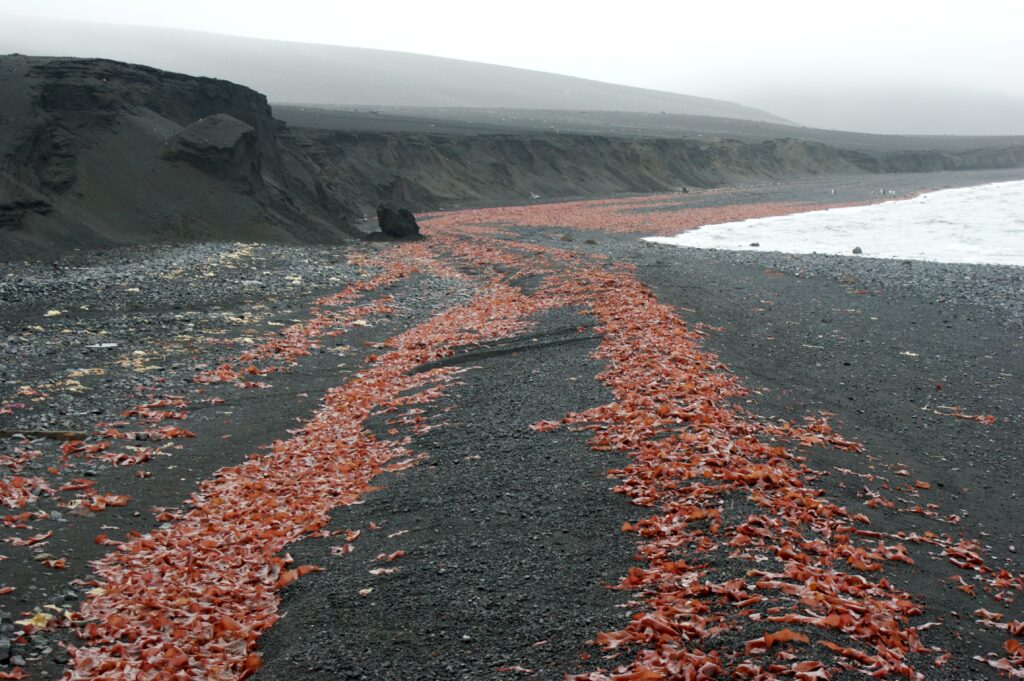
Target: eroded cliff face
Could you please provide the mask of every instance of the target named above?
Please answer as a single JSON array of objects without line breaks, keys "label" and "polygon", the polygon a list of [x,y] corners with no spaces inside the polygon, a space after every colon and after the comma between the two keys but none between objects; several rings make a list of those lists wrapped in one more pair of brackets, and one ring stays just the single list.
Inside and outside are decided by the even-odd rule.
[{"label": "eroded cliff face", "polygon": [[352,236],[350,211],[338,192],[322,183],[320,170],[284,135],[284,125],[274,119],[264,95],[226,81],[194,77],[105,60],[0,57],[0,107],[0,225],[7,254],[98,244],[190,239],[334,241]]},{"label": "eroded cliff face", "polygon": [[1024,166],[1024,145],[985,148],[957,153],[934,150],[897,151],[884,154],[871,155],[857,152],[843,151],[843,156],[864,172],[879,173],[920,172],[930,172],[952,170],[973,170],[1018,168]]},{"label": "eroded cliff face", "polygon": [[671,191],[686,187],[713,187],[740,182],[778,181],[818,175],[1007,168],[1024,166],[1024,146],[981,150],[964,153],[917,151],[872,154],[843,150],[817,142],[787,139],[751,143],[727,140],[708,143],[684,139],[628,138],[570,134],[485,134],[467,135],[351,132],[302,128],[291,132],[302,149],[323,171],[325,178],[351,196],[364,211],[381,201],[396,201],[421,210],[466,203],[490,203],[525,200],[532,196],[551,198]]},{"label": "eroded cliff face", "polygon": [[331,182],[364,199],[367,206],[382,200],[404,203],[418,209],[434,208],[455,203],[516,201],[536,195],[547,198],[606,195],[615,193],[672,191],[684,187],[712,187],[734,182],[787,178],[816,173],[858,172],[838,151],[820,144],[776,142],[753,144],[730,142],[710,144],[664,139],[627,139],[585,135],[433,135],[360,133],[299,129],[292,134]]},{"label": "eroded cliff face", "polygon": [[0,258],[56,254],[70,248],[159,241],[218,240],[329,242],[361,236],[354,226],[380,202],[391,201],[417,211],[463,205],[680,190],[684,187],[712,187],[741,182],[778,181],[818,175],[1024,167],[1024,144],[952,152],[927,150],[872,152],[845,150],[822,142],[799,139],[748,141],[523,132],[477,133],[374,132],[287,127],[275,119],[264,95],[226,81],[166,72],[143,66],[93,59],[11,57],[0,57]]}]

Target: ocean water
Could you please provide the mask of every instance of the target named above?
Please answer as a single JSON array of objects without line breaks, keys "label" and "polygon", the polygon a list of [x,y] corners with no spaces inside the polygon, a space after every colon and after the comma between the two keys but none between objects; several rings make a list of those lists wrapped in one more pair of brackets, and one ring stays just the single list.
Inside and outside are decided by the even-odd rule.
[{"label": "ocean water", "polygon": [[[952,263],[983,263],[1024,266],[1024,180],[931,192],[911,199],[891,201],[872,205],[840,208],[706,226],[671,237],[648,237],[648,241],[679,246],[714,249],[798,253],[818,253],[865,257],[921,260]],[[863,255],[852,255],[855,247],[862,248]]]}]

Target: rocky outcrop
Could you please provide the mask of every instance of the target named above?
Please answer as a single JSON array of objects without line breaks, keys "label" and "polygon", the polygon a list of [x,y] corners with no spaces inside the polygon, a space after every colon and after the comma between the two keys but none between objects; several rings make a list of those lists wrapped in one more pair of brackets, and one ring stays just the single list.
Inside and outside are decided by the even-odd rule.
[{"label": "rocky outcrop", "polygon": [[258,148],[258,138],[255,128],[227,114],[216,114],[198,120],[169,139],[163,152],[163,158],[170,160],[180,160],[214,176],[243,182],[253,191],[261,183],[261,155]]},{"label": "rocky outcrop", "polygon": [[9,229],[15,229],[20,227],[26,214],[31,213],[39,215],[46,215],[52,211],[52,205],[45,201],[36,199],[38,200],[17,200],[6,202],[0,202],[0,230]]},{"label": "rocky outcrop", "polygon": [[376,210],[379,228],[385,235],[398,238],[403,238],[418,235],[420,230],[414,215],[408,209],[397,207],[390,203],[381,203]]},{"label": "rocky outcrop", "polygon": [[354,210],[345,193],[323,182],[321,170],[296,145],[282,122],[275,120],[264,96],[248,88],[224,81],[177,74],[147,67],[97,59],[38,58],[13,55],[0,58],[0,224],[4,229],[3,257],[43,254],[52,249],[87,245],[204,239],[237,240],[336,241],[360,235],[352,226]]}]

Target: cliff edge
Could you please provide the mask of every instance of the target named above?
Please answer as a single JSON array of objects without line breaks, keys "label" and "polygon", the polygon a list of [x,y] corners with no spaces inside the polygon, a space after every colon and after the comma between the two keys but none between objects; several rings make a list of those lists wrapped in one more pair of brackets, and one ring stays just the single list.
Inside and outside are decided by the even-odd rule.
[{"label": "cliff edge", "polygon": [[310,242],[343,240],[356,234],[349,226],[352,214],[333,188],[324,184],[319,168],[290,141],[284,124],[274,119],[265,97],[251,89],[225,81],[195,77],[106,60],[11,56],[0,57],[0,242],[7,258],[84,246],[183,240],[272,240]]}]

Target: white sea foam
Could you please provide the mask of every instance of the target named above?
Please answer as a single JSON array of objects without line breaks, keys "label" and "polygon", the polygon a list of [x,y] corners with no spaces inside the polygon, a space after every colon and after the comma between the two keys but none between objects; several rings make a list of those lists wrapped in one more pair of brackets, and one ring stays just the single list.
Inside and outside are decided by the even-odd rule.
[{"label": "white sea foam", "polygon": [[1024,180],[939,191],[904,200],[711,225],[670,237],[648,237],[648,241],[680,246],[713,249],[851,255],[855,247],[861,247],[864,257],[907,259],[957,263],[985,263],[1024,266]]}]

